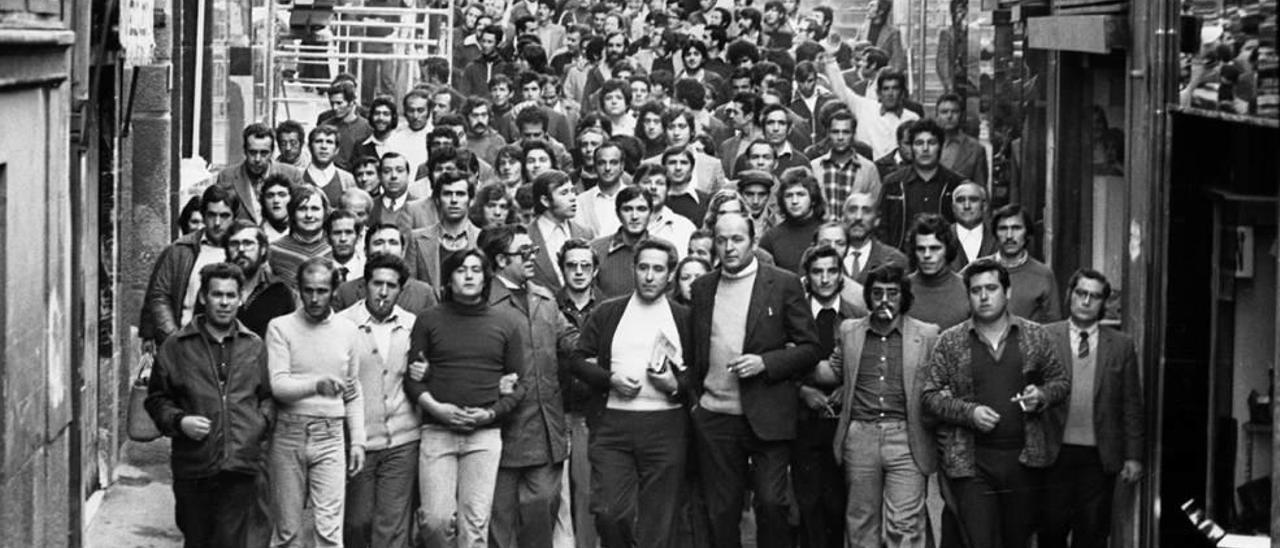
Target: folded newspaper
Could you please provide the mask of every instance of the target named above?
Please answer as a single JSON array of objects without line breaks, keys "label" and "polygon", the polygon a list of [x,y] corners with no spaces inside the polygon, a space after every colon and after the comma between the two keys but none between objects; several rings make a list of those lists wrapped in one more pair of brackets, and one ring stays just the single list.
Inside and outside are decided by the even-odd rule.
[{"label": "folded newspaper", "polygon": [[683,370],[683,365],[682,358],[676,344],[671,341],[663,331],[659,331],[655,339],[648,366],[651,371],[660,374],[664,372],[669,365],[676,368],[679,372]]}]

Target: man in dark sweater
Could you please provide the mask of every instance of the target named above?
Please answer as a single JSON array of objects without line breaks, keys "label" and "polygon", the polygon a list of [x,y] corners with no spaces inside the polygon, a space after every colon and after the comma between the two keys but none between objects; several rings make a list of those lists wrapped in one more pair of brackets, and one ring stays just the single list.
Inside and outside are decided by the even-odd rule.
[{"label": "man in dark sweater", "polygon": [[1029,239],[1035,235],[1031,214],[1017,204],[1009,204],[995,211],[992,221],[999,244],[999,250],[995,257],[1009,272],[1013,285],[1009,306],[1012,313],[1039,323],[1050,323],[1061,319],[1060,301],[1054,273],[1047,265],[1031,257],[1027,248]]},{"label": "man in dark sweater", "polygon": [[1052,416],[1046,412],[1068,401],[1072,380],[1056,354],[1055,342],[1045,327],[1012,314],[1009,308],[1011,289],[1009,272],[994,259],[981,259],[967,267],[964,274],[972,318],[943,332],[923,373],[921,403],[924,412],[938,423],[936,435],[944,499],[958,517],[962,536],[967,546],[1026,546],[1036,517],[1043,473],[1056,459],[1061,440],[1052,434]]},{"label": "man in dark sweater", "polygon": [[335,165],[343,170],[350,171],[358,145],[367,139],[374,131],[367,120],[359,114],[355,88],[352,83],[344,81],[332,85],[326,92],[333,113],[331,117],[318,121],[318,123],[333,126],[338,131],[338,152],[334,159]]},{"label": "man in dark sweater", "polygon": [[916,218],[907,237],[909,257],[914,271],[910,277],[914,295],[913,316],[923,321],[937,325],[944,330],[961,322],[969,316],[967,293],[962,278],[949,267],[958,252],[958,245],[948,224],[941,216],[934,214],[920,214]]},{"label": "man in dark sweater", "polygon": [[782,213],[783,221],[765,232],[759,243],[760,248],[773,256],[776,264],[780,268],[799,274],[801,254],[814,242],[814,235],[825,219],[826,206],[819,184],[807,167],[788,168],[782,175],[777,195],[778,209]]},{"label": "man in dark sweater", "polygon": [[957,187],[966,181],[963,177],[940,165],[940,151],[946,135],[936,122],[926,119],[914,123],[907,133],[912,146],[912,167],[898,170],[884,180],[880,200],[880,209],[884,239],[888,244],[905,250],[905,235],[912,220],[918,213],[933,213],[942,215],[948,222],[954,222],[952,210],[952,194]]},{"label": "man in dark sweater", "polygon": [[666,205],[675,213],[683,216],[690,220],[696,226],[701,226],[705,216],[709,194],[698,189],[693,182],[694,154],[688,148],[680,147],[670,147],[663,152],[662,159],[662,164],[667,170],[667,174],[670,181]]},{"label": "man in dark sweater", "polygon": [[648,226],[652,208],[652,197],[645,191],[635,186],[627,186],[620,191],[615,199],[615,212],[621,224],[615,233],[601,236],[590,243],[594,254],[601,260],[596,279],[596,284],[605,298],[611,298],[630,293],[635,289],[634,261],[639,243],[648,238]]},{"label": "man in dark sweater", "polygon": [[228,231],[225,242],[226,260],[240,267],[245,277],[241,293],[245,296],[236,316],[250,331],[264,338],[269,320],[295,311],[297,295],[273,273],[267,262],[270,246],[263,228],[246,220],[236,220]]}]

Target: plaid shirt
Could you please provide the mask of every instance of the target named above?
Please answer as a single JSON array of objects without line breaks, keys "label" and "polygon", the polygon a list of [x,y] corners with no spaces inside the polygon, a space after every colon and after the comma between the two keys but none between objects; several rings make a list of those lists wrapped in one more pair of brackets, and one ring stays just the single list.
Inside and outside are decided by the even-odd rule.
[{"label": "plaid shirt", "polygon": [[854,153],[842,164],[835,163],[830,152],[811,161],[811,169],[820,182],[826,206],[826,221],[833,221],[841,219],[844,201],[854,192],[869,193],[878,198],[880,183],[879,173],[874,163]]}]

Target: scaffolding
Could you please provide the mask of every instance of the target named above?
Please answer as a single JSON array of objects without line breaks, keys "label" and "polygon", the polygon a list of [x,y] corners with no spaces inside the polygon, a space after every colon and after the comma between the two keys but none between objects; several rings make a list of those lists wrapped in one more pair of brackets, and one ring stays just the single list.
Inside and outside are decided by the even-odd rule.
[{"label": "scaffolding", "polygon": [[409,0],[405,2],[378,2],[365,0],[337,6],[334,0],[268,0],[268,25],[263,93],[267,99],[263,116],[273,125],[284,119],[311,120],[329,107],[324,91],[336,74],[351,73],[365,88],[372,81],[374,94],[380,91],[399,97],[420,80],[427,59],[437,58],[443,62],[443,75],[452,74],[452,31],[454,24],[453,2],[449,0]]}]

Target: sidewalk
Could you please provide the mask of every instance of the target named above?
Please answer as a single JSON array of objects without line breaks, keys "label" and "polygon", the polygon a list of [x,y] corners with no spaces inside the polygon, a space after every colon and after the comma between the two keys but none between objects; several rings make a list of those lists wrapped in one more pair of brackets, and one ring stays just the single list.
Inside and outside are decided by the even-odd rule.
[{"label": "sidewalk", "polygon": [[103,547],[120,548],[179,548],[183,543],[174,521],[174,502],[172,490],[172,479],[169,467],[169,438],[161,438],[149,443],[126,442],[121,451],[121,462],[114,472],[114,480],[105,495],[85,534],[85,546],[89,548]]}]

